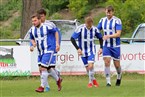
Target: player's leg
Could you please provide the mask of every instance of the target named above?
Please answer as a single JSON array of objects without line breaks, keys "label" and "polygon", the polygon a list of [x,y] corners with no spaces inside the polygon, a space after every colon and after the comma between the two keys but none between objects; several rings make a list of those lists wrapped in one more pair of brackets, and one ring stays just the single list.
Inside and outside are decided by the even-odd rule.
[{"label": "player's leg", "polygon": [[93,86],[91,76],[90,77],[89,72],[88,61],[88,57],[81,57],[82,60],[87,72],[88,78],[89,76],[88,88],[91,88]]},{"label": "player's leg", "polygon": [[[60,77],[60,72],[55,68],[56,66],[56,52],[53,56],[50,64],[51,68],[53,68],[59,77]],[[52,75],[51,75],[52,77],[54,76]]]},{"label": "player's leg", "polygon": [[34,91],[39,92],[44,92],[44,89],[46,85],[48,76],[47,67],[45,67],[41,66],[40,69],[41,73],[40,74],[40,80],[41,84],[40,87],[39,87]]},{"label": "player's leg", "polygon": [[120,86],[121,83],[122,73],[120,62],[120,47],[116,47],[118,48],[114,48],[112,49],[113,55],[113,60],[117,73],[117,75],[116,86]]},{"label": "player's leg", "polygon": [[47,69],[50,63],[50,61],[52,57],[53,52],[51,53],[47,53],[42,55],[41,58],[41,62],[40,73],[41,71],[40,75],[40,79],[41,83],[40,88],[39,86],[36,90],[36,92],[44,92],[44,89],[46,85],[48,77],[48,73]]},{"label": "player's leg", "polygon": [[104,68],[106,79],[107,85],[105,86],[111,86],[111,81],[110,74],[110,70],[111,56],[110,49],[107,47],[103,47],[103,58],[105,65],[105,70]]},{"label": "player's leg", "polygon": [[[50,90],[49,81],[47,81],[45,85],[45,92],[51,91]],[[49,76],[49,75],[48,74],[48,76]]]},{"label": "player's leg", "polygon": [[62,87],[61,85],[62,79],[58,77],[58,76],[54,69],[50,67],[48,71],[52,76],[53,74],[53,77],[57,83],[58,89],[58,91],[60,91]]},{"label": "player's leg", "polygon": [[[38,64],[40,75],[40,80],[42,83],[42,78],[41,80],[42,77],[41,64],[42,55],[38,55]],[[40,85],[40,87],[39,87],[34,91],[39,92],[43,92],[44,90],[44,85]]]},{"label": "player's leg", "polygon": [[[45,86],[45,92],[51,91],[50,90],[49,81],[46,81]],[[50,74],[48,71],[48,79]]]},{"label": "player's leg", "polygon": [[97,81],[94,76],[95,72],[94,69],[95,55],[94,54],[90,54],[92,55],[88,56],[88,66],[89,72],[89,76],[92,82],[95,87],[98,87],[99,85]]},{"label": "player's leg", "polygon": [[[53,56],[50,63],[49,68],[52,67],[50,68],[55,68],[56,58],[54,55]],[[45,91],[49,91],[50,89],[50,85],[49,87],[48,81],[46,84]],[[52,75],[54,74],[49,71],[49,75],[48,76],[50,75],[51,76],[55,79],[55,75]]]},{"label": "player's leg", "polygon": [[[50,68],[51,68],[50,75],[56,80],[58,87],[58,91],[60,91],[62,86],[61,87],[62,78],[60,76],[59,70],[58,72],[55,68],[56,64],[56,54],[54,54],[51,61],[49,69]],[[57,75],[57,76],[56,77],[56,75]]]}]

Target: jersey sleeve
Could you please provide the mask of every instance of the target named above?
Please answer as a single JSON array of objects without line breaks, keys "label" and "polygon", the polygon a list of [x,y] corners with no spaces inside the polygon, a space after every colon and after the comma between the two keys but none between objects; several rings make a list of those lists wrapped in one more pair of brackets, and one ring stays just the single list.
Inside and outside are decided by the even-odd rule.
[{"label": "jersey sleeve", "polygon": [[118,19],[117,18],[116,22],[115,26],[116,24],[115,29],[118,30],[122,30],[122,23],[120,19]]},{"label": "jersey sleeve", "polygon": [[29,30],[30,35],[30,39],[33,40],[34,40],[34,37],[32,33],[32,29]]},{"label": "jersey sleeve", "polygon": [[[30,28],[27,33],[29,33],[30,37],[29,38],[30,40],[34,40],[34,37],[32,33],[32,29]],[[33,46],[32,42],[30,41],[29,43],[30,47]]]},{"label": "jersey sleeve", "polygon": [[103,19],[100,19],[99,24],[98,22],[97,28],[100,30],[102,30],[102,23]]},{"label": "jersey sleeve", "polygon": [[56,29],[49,26],[47,26],[47,32],[49,33],[53,33],[57,32]]},{"label": "jersey sleeve", "polygon": [[44,24],[44,25],[48,26],[52,28],[56,28],[56,25],[54,23],[47,20],[46,20]]},{"label": "jersey sleeve", "polygon": [[102,37],[102,35],[98,29],[96,27],[95,32],[95,36],[99,39],[103,38]]},{"label": "jersey sleeve", "polygon": [[80,27],[76,28],[76,29],[72,35],[71,37],[75,39],[77,39],[80,35],[81,31],[81,27]]},{"label": "jersey sleeve", "polygon": [[52,22],[49,23],[51,24],[53,28],[56,28],[56,25]]}]

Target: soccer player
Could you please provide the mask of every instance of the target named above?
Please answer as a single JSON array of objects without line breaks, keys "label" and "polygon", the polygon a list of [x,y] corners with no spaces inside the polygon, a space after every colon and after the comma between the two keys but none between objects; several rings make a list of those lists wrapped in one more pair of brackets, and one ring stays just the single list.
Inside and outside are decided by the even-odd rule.
[{"label": "soccer player", "polygon": [[44,25],[45,24],[41,23],[41,19],[39,14],[37,14],[39,13],[35,14],[31,17],[33,26],[30,29],[30,39],[33,46],[36,47],[37,45],[38,55],[38,64],[40,68],[40,73],[41,83],[40,87],[39,87],[34,91],[39,92],[44,92],[44,88],[46,85],[47,80],[48,76],[48,72],[51,72],[55,77],[55,79],[57,82],[59,92],[61,89],[61,80],[53,69],[49,68],[48,68],[50,64],[53,54],[55,51],[59,51],[59,40],[58,33],[56,33],[56,30],[49,27],[50,26]]},{"label": "soccer player", "polygon": [[[60,31],[53,22],[51,22],[48,20],[46,20],[46,13],[45,9],[42,8],[36,12],[39,14],[40,14],[41,20],[41,22],[45,25],[49,26],[51,28],[56,30],[59,36],[59,46],[61,42],[61,35]],[[56,58],[57,52],[55,51],[51,60],[49,67],[50,68],[54,69],[58,76],[60,77],[60,72],[55,69],[56,63]],[[45,91],[49,91],[50,89],[50,85],[49,87],[48,81],[46,84]],[[55,80],[55,75],[54,77],[53,73],[49,73],[48,76],[51,75]],[[29,48],[31,49],[29,50],[33,51],[34,50],[33,46]],[[61,80],[62,82],[62,77]]]},{"label": "soccer player", "polygon": [[105,72],[107,84],[106,86],[111,86],[110,75],[110,66],[111,58],[113,58],[113,60],[117,73],[117,75],[116,86],[120,86],[121,82],[121,77],[122,71],[121,73],[120,58],[120,37],[122,28],[122,24],[120,19],[115,16],[114,15],[114,8],[111,6],[107,6],[105,10],[106,14],[106,17],[100,19],[99,23],[97,27],[99,30],[103,30],[104,34],[103,39],[104,40],[103,43],[103,58],[105,65]]},{"label": "soccer player", "polygon": [[[89,88],[90,88],[94,85],[96,87],[100,86],[99,85],[94,76],[95,72],[94,71],[94,65],[96,50],[96,46],[94,42],[95,37],[99,38],[100,46],[100,50],[99,48],[100,55],[102,51],[102,46],[103,42],[102,35],[97,28],[98,27],[93,26],[93,19],[90,17],[86,17],[85,20],[85,24],[80,25],[75,31],[72,35],[71,37],[71,41],[74,46],[77,50],[79,57],[80,55],[86,69],[87,73],[89,77],[88,89]],[[76,39],[78,39],[78,46],[75,40]]]},{"label": "soccer player", "polygon": [[[39,14],[40,14],[42,24],[43,22],[45,26],[46,25],[56,30],[59,36],[59,46],[61,42],[61,32],[60,31],[53,22],[51,22],[48,20],[46,20],[46,13],[45,9],[42,8],[36,12]],[[58,76],[60,77],[60,72],[55,69],[56,63],[56,59],[57,51],[55,51],[51,60],[49,68],[50,68],[54,69]],[[50,88],[48,83],[45,84],[47,84],[45,89],[47,92]],[[48,74],[51,75],[54,79],[55,76],[51,73]],[[62,80],[62,79],[61,78],[61,80]]]}]

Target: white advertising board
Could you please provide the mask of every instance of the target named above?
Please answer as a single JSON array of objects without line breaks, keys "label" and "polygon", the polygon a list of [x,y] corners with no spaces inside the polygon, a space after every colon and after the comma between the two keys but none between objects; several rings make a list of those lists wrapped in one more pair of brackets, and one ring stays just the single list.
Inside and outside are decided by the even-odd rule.
[{"label": "white advertising board", "polygon": [[[67,42],[61,45],[61,48],[57,56],[57,64],[56,68],[62,73],[60,74],[67,74],[74,75],[81,74],[85,74],[86,72],[85,68],[82,62],[81,57],[79,57],[76,50],[71,43]],[[125,45],[121,45],[121,62],[122,70],[128,72],[136,72],[145,73],[145,45],[143,44],[127,44]],[[104,62],[102,56],[98,56],[96,53],[96,57],[95,59],[96,61],[94,65],[95,71],[96,72],[104,72]],[[36,75],[39,74],[38,69],[39,68],[35,65],[31,64],[32,66],[32,75]],[[116,71],[113,64],[113,60],[111,63],[111,71],[114,72]],[[98,51],[99,46],[100,45],[96,45],[97,49]],[[35,62],[32,62],[36,64],[37,64],[36,60]],[[34,52],[33,55],[34,57]],[[33,61],[35,60],[34,58]]]},{"label": "white advertising board", "polygon": [[0,46],[0,75],[3,76],[26,76],[31,74],[31,57],[29,49],[30,49],[29,46]]},{"label": "white advertising board", "polygon": [[[3,76],[15,76],[20,75],[18,76],[35,75],[39,75],[39,72],[37,62],[37,52],[36,47],[34,51],[35,52],[30,52],[30,50],[29,46],[0,46],[0,75]],[[83,64],[80,55],[79,57],[75,48],[74,48],[72,44],[68,42],[61,44],[61,48],[58,54],[57,55],[57,64],[56,68],[61,72],[61,74],[77,75],[81,74],[85,74],[86,72],[85,68]],[[121,62],[122,70],[128,72],[134,72],[145,73],[145,45],[143,44],[128,44],[126,45],[121,45]],[[104,62],[102,56],[98,56],[96,53],[96,57],[95,59],[96,61],[94,65],[95,71],[96,72],[104,72]],[[115,73],[115,69],[112,60],[111,65],[111,71]],[[97,45],[97,51],[100,45]]]}]

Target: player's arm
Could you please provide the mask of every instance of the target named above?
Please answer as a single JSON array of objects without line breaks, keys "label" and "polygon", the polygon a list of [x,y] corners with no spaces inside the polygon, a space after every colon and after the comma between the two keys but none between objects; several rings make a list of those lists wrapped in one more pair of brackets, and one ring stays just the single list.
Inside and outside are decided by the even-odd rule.
[{"label": "player's arm", "polygon": [[56,29],[50,26],[46,25],[47,27],[48,32],[56,34],[55,35],[56,47],[56,51],[57,53],[60,49],[59,42],[59,35],[57,30],[56,32]]},{"label": "player's arm", "polygon": [[30,50],[31,52],[34,51],[35,46],[36,48],[36,44],[35,40],[30,40]]},{"label": "player's arm", "polygon": [[121,36],[122,27],[121,20],[117,20],[116,24],[115,25],[116,33],[115,33],[111,35],[104,35],[103,40],[106,40],[110,38],[116,38]]},{"label": "player's arm", "polygon": [[78,27],[72,35],[70,40],[71,40],[72,43],[77,50],[78,54],[81,55],[82,55],[82,51],[77,44],[75,39],[77,39],[80,35],[81,30],[80,29],[82,28]]},{"label": "player's arm", "polygon": [[57,31],[59,39],[58,38],[59,47],[60,45],[61,39],[61,35],[60,31],[57,27],[53,22],[50,22],[50,23],[52,27],[53,28]]},{"label": "player's arm", "polygon": [[34,39],[34,37],[31,31],[30,34],[30,49],[31,53],[34,49],[35,46],[36,48],[36,43]]},{"label": "player's arm", "polygon": [[75,39],[72,37],[70,38],[72,39],[70,39],[75,48],[77,49],[78,55],[82,55],[82,51],[78,46]]},{"label": "player's arm", "polygon": [[98,30],[102,30],[102,23],[103,19],[100,19],[100,20],[97,26]]},{"label": "player's arm", "polygon": [[95,35],[99,40],[100,48],[98,52],[99,55],[102,54],[103,42],[102,34],[100,33],[98,29],[95,30]]},{"label": "player's arm", "polygon": [[110,38],[116,38],[121,36],[121,30],[116,30],[116,33],[111,35],[104,35],[103,40],[106,40]]},{"label": "player's arm", "polygon": [[57,31],[55,33],[56,45],[56,51],[58,52],[60,50],[59,39],[59,35]]},{"label": "player's arm", "polygon": [[70,38],[72,39],[70,39],[74,47],[78,50],[79,48],[77,44],[75,39],[72,37]]}]

